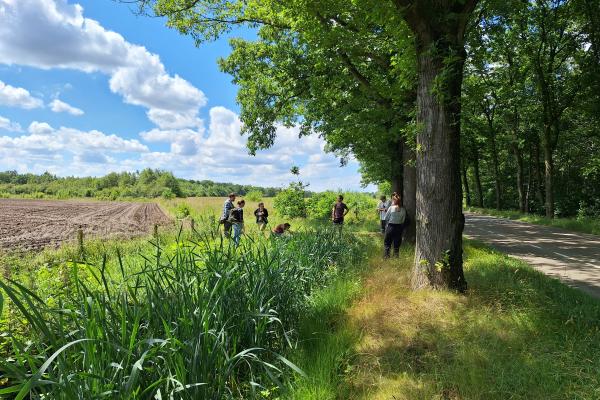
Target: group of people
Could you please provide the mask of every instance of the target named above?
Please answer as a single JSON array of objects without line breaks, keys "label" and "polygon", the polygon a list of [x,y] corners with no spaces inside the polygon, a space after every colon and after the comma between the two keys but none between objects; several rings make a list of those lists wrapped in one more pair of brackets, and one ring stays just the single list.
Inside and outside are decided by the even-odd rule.
[{"label": "group of people", "polygon": [[384,257],[389,259],[392,246],[393,248],[393,252],[396,257],[399,255],[399,250],[402,240],[403,229],[409,224],[406,210],[402,205],[401,195],[393,193],[391,201],[387,200],[386,196],[381,196],[379,204],[377,206],[377,210],[379,214],[381,226],[381,232],[384,236]]},{"label": "group of people", "polygon": [[[384,236],[384,257],[389,259],[392,248],[394,256],[398,256],[404,228],[409,224],[406,210],[402,205],[401,196],[397,193],[393,193],[391,200],[387,200],[386,196],[381,196],[380,201],[377,206],[381,227],[381,232]],[[244,230],[244,215],[245,199],[235,202],[237,195],[231,192],[223,206],[223,210],[220,221],[224,226],[225,237],[232,238],[237,248]],[[339,195],[331,211],[331,221],[341,234],[345,218],[349,211],[349,207],[344,202],[344,197]],[[263,202],[259,202],[254,214],[259,231],[263,232],[268,224],[269,213]],[[288,232],[291,226],[289,223],[282,223],[272,228],[271,235],[280,236]],[[231,234],[233,229],[233,237]]]},{"label": "group of people", "polygon": [[[230,193],[224,203],[220,223],[224,225],[224,233],[227,238],[232,238],[237,248],[242,235],[244,231],[244,214],[245,200],[242,199],[236,202],[237,193]],[[253,211],[259,231],[263,232],[268,224],[269,213],[265,207],[263,202],[259,202],[257,210]],[[289,223],[283,223],[276,226],[272,231],[272,235],[280,236],[289,230],[291,226]],[[230,234],[233,229],[233,236]]]}]

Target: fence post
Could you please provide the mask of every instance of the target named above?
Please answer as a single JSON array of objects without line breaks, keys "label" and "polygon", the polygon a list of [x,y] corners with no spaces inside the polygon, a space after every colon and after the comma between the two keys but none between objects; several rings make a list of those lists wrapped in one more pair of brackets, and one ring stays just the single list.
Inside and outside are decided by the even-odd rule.
[{"label": "fence post", "polygon": [[158,238],[158,224],[155,224],[154,227],[154,236],[157,240]]},{"label": "fence post", "polygon": [[84,236],[83,231],[82,229],[78,229],[77,234],[78,246],[79,254],[82,255],[83,255],[84,251]]}]

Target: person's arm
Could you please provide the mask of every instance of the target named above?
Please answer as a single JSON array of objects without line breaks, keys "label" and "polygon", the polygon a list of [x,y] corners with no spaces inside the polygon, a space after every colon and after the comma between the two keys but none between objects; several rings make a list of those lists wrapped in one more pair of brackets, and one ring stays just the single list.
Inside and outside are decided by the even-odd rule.
[{"label": "person's arm", "polygon": [[266,218],[268,218],[269,214],[268,215],[268,210],[265,208],[263,211],[265,219]]},{"label": "person's arm", "polygon": [[336,219],[335,218],[335,204],[332,208],[331,217],[332,220]]},{"label": "person's arm", "polygon": [[345,205],[344,216],[344,217],[349,213],[349,209],[347,205]]},{"label": "person's arm", "polygon": [[389,221],[390,216],[391,214],[390,209],[391,211],[391,207],[387,209],[384,218],[385,221]]}]

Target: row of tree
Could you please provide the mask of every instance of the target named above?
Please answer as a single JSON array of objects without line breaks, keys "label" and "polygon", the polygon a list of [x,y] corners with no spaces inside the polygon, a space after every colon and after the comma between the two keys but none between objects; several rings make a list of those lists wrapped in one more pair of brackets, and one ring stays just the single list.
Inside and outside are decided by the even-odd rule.
[{"label": "row of tree", "polygon": [[29,173],[25,174],[20,174],[15,171],[0,172],[0,196],[11,196],[63,198],[86,197],[113,200],[127,198],[139,198],[209,196],[225,196],[233,191],[242,195],[252,191],[259,191],[266,196],[273,196],[280,190],[276,188],[261,188],[256,186],[214,182],[209,180],[188,180],[177,178],[170,172],[148,168],[138,172],[132,172],[110,173],[102,177],[58,177],[49,173],[38,175]]},{"label": "row of tree", "polygon": [[[232,53],[219,63],[239,87],[238,100],[250,151],[272,146],[279,124],[300,126],[302,134],[319,134],[326,139],[329,148],[344,160],[353,155],[360,161],[366,182],[390,182],[395,192],[403,193],[404,204],[416,229],[406,231],[406,240],[416,240],[413,285],[467,289],[462,268],[463,189],[468,202],[489,203],[488,187],[492,184],[497,207],[512,205],[511,195],[517,194],[521,210],[544,210],[549,217],[555,215],[557,190],[556,164],[560,160],[559,175],[567,180],[583,171],[593,176],[599,158],[585,147],[598,142],[598,130],[588,123],[598,116],[598,1],[590,0],[287,0],[139,0],[140,11],[166,17],[168,25],[192,36],[198,44],[219,37],[237,27],[246,25],[257,30],[256,40],[232,39]],[[593,200],[594,186],[582,177],[575,185]],[[564,163],[576,159],[576,168]]]}]

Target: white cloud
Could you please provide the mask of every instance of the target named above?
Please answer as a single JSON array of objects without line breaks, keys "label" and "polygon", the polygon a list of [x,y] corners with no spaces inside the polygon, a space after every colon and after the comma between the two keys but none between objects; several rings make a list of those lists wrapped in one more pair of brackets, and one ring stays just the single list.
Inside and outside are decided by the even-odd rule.
[{"label": "white cloud", "polygon": [[[32,96],[29,91],[23,88],[15,87],[0,81],[0,105],[29,109],[38,108],[43,106],[43,101],[40,99]],[[0,20],[2,13],[0,8],[0,10]],[[0,0],[0,7],[3,0]]]},{"label": "white cloud", "polygon": [[26,65],[41,68],[65,68],[81,70],[87,72],[101,72],[110,75],[109,85],[112,91],[122,96],[126,103],[148,107],[148,117],[162,129],[178,129],[198,126],[197,110],[207,103],[204,93],[182,78],[168,74],[158,55],[150,53],[145,47],[129,43],[120,34],[107,30],[96,21],[83,16],[83,8],[79,5],[68,4],[66,0],[0,0],[0,48],[0,63]]},{"label": "white cloud", "polygon": [[54,129],[47,123],[43,122],[34,121],[29,125],[28,130],[28,132],[34,135],[48,135],[52,133],[53,133]]},{"label": "white cloud", "polygon": [[5,130],[13,132],[22,132],[22,128],[20,124],[12,121],[5,117],[1,116],[0,117],[0,130]]},{"label": "white cloud", "polygon": [[72,115],[79,116],[83,115],[84,111],[78,108],[72,106],[64,102],[57,98],[52,101],[49,105],[52,111],[58,113],[62,112],[66,112]]},{"label": "white cloud", "polygon": [[86,131],[81,131],[73,128],[61,127],[57,129],[52,128],[49,124],[35,121],[28,127],[29,134],[14,137],[4,136],[0,136],[0,148],[9,152],[8,154],[16,149],[21,152],[29,152],[50,154],[65,151],[76,154],[82,154],[89,151],[107,151],[117,153],[143,153],[149,151],[148,147],[142,144],[137,140],[124,139],[113,134],[109,135],[96,130]]}]

